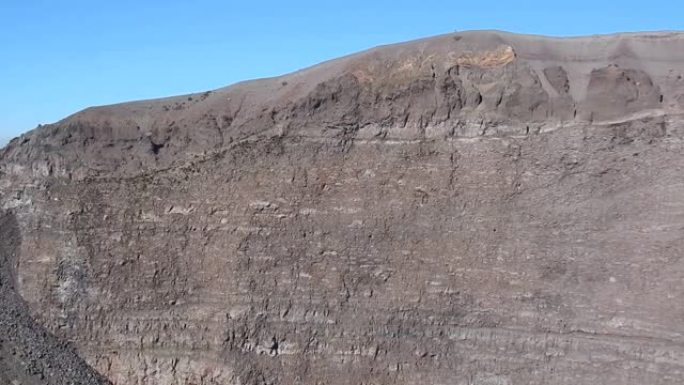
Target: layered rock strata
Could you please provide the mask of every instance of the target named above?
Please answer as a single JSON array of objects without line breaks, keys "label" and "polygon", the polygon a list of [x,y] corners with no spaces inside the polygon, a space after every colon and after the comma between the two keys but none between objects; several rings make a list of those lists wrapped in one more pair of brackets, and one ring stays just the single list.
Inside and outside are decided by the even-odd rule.
[{"label": "layered rock strata", "polygon": [[115,384],[627,384],[679,384],[684,375],[684,308],[678,299],[684,294],[682,248],[684,176],[684,35],[677,33],[634,34],[561,39],[488,32],[465,32],[370,50],[277,78],[252,81],[201,94],[88,109],[55,124],[43,126],[12,141],[1,154],[0,194],[3,210],[14,218],[21,241],[13,268],[17,289],[38,321],[57,336],[73,342],[82,358]]}]

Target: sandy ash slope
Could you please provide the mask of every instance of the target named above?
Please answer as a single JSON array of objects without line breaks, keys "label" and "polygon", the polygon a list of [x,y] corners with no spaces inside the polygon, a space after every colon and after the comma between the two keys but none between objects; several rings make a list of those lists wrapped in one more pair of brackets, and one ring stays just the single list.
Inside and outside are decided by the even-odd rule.
[{"label": "sandy ash slope", "polygon": [[276,78],[255,80],[199,94],[91,108],[12,140],[0,155],[0,202],[5,216],[10,217],[18,242],[9,271],[31,317],[56,336],[72,342],[81,358],[115,384],[497,384],[680,384],[684,374],[684,259],[684,34],[673,32],[624,34],[560,39],[483,31],[457,33],[373,49]]}]

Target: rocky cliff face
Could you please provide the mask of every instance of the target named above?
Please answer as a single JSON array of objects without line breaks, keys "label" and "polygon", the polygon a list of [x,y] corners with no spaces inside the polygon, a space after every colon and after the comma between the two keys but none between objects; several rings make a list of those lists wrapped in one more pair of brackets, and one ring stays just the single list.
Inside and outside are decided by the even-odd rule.
[{"label": "rocky cliff face", "polygon": [[12,212],[0,211],[0,384],[15,385],[82,385],[92,385],[107,384],[107,380],[90,368],[74,351],[73,347],[57,339],[31,317],[30,312],[23,300],[16,292],[15,283],[15,272],[22,238],[16,218]]},{"label": "rocky cliff face", "polygon": [[0,189],[2,208],[14,218],[20,239],[12,269],[17,288],[34,317],[51,332],[74,343],[81,357],[115,384],[595,384],[679,384],[684,375],[683,281],[682,243],[684,176],[684,34],[666,33],[555,39],[487,32],[469,32],[378,48],[278,78],[253,81],[201,94],[89,109],[15,139],[2,151]]}]

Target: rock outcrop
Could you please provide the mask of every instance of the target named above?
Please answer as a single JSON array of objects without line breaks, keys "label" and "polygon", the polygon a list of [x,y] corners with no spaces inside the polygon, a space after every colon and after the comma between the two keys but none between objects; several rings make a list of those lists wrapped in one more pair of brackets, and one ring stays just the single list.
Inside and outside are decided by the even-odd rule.
[{"label": "rock outcrop", "polygon": [[0,384],[15,385],[93,385],[108,384],[108,381],[88,366],[76,353],[72,347],[56,338],[33,320],[25,303],[16,292],[14,276],[21,242],[21,234],[15,216],[10,212],[0,211]]},{"label": "rock outcrop", "polygon": [[583,384],[679,384],[684,375],[684,308],[678,300],[684,293],[682,247],[684,176],[684,33],[631,34],[562,39],[489,32],[464,32],[370,50],[277,78],[252,81],[200,94],[92,108],[14,139],[0,157],[0,205],[16,221],[17,245],[11,272],[31,314],[53,334],[72,342],[84,360],[115,384]]}]

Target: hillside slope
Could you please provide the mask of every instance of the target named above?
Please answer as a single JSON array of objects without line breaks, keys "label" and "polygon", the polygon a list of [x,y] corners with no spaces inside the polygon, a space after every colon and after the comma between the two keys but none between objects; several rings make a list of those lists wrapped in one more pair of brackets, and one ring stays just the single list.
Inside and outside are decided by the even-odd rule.
[{"label": "hillside slope", "polygon": [[11,274],[32,316],[56,336],[72,342],[81,356],[114,384],[538,384],[679,384],[684,374],[683,280],[684,176],[684,33],[667,32],[552,39],[490,31],[458,33],[373,49],[276,78],[251,81],[200,94],[90,108],[14,139],[0,154],[0,203],[21,236]]}]

